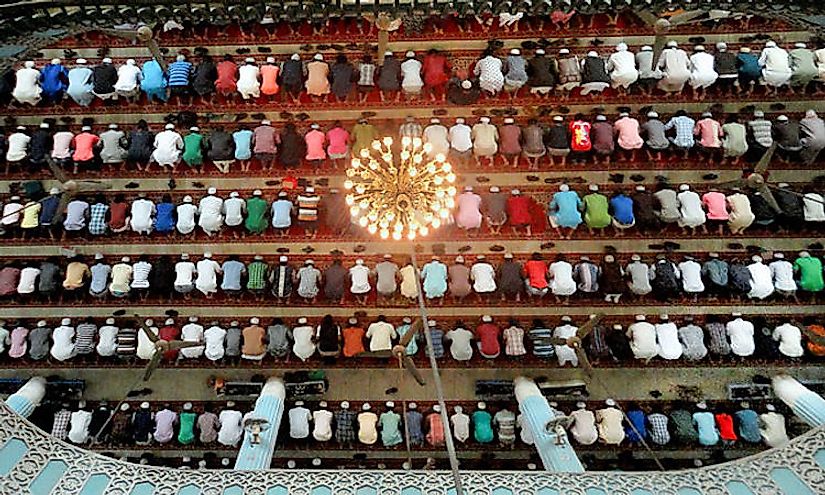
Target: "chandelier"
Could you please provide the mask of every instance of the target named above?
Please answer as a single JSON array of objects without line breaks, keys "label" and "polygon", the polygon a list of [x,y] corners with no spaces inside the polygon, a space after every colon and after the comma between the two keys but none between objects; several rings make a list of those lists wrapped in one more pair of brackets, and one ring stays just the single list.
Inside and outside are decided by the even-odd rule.
[{"label": "chandelier", "polygon": [[419,236],[425,236],[433,229],[439,228],[449,217],[451,209],[455,206],[456,176],[442,154],[438,154],[432,159],[428,158],[432,148],[429,143],[423,144],[420,138],[402,137],[400,151],[394,154],[392,137],[385,138],[371,142],[371,147],[360,151],[359,157],[352,159],[344,185],[347,190],[346,201],[353,219],[372,234],[378,234],[383,240],[391,237],[395,240],[405,238],[412,240]]}]

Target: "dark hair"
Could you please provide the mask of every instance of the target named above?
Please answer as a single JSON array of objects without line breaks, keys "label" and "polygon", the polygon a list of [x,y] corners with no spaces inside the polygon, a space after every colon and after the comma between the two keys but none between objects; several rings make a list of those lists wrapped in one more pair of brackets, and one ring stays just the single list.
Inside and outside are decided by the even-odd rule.
[{"label": "dark hair", "polygon": [[233,61],[233,56],[230,54],[225,54],[223,58],[226,61]]},{"label": "dark hair", "polygon": [[681,109],[675,112],[675,116],[679,117],[680,116],[687,116],[687,112],[685,110]]},{"label": "dark hair", "polygon": [[365,53],[362,57],[362,62],[367,63],[371,63],[372,61],[372,57],[369,53]]},{"label": "dark hair", "polygon": [[584,114],[580,113],[576,113],[574,117],[574,120],[584,120],[585,118]]},{"label": "dark hair", "polygon": [[106,202],[106,198],[104,194],[100,193],[96,193],[94,201],[97,203],[104,203]]},{"label": "dark hair", "polygon": [[172,202],[172,198],[170,194],[169,193],[165,193],[162,197],[162,202],[166,203],[170,203]]},{"label": "dark hair", "polygon": [[121,203],[125,202],[125,197],[123,193],[117,193],[114,198],[113,202],[116,203]]},{"label": "dark hair", "polygon": [[336,63],[342,64],[347,63],[347,57],[345,54],[341,53],[336,56]]},{"label": "dark hair", "polygon": [[148,125],[146,121],[147,120],[141,119],[137,122],[136,127],[140,130],[148,130]]},{"label": "dark hair", "polygon": [[533,252],[531,255],[531,259],[534,260],[542,260],[543,258],[541,253],[537,252]]},{"label": "dark hair", "polygon": [[382,314],[378,316],[377,319],[380,322],[385,322],[386,320],[386,316]]}]

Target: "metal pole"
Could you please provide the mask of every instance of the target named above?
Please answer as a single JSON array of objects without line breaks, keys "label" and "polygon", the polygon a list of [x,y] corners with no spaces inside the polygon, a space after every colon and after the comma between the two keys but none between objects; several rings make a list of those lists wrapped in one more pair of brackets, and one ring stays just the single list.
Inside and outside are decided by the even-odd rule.
[{"label": "metal pole", "polygon": [[443,388],[437,362],[433,351],[432,338],[430,334],[425,303],[419,269],[417,265],[415,250],[415,243],[412,247],[411,263],[414,269],[418,296],[419,313],[422,320],[424,333],[432,372],[437,394],[438,403],[441,409],[440,413],[444,429],[446,445],[456,491],[456,495],[464,495],[463,491],[451,428],[444,398]]}]

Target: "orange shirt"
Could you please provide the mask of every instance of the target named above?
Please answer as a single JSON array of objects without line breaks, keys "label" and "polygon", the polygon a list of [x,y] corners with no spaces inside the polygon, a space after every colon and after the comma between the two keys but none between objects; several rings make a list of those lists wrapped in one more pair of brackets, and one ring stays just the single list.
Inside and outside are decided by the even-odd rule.
[{"label": "orange shirt", "polygon": [[530,286],[536,289],[543,289],[548,287],[547,276],[547,265],[545,261],[541,260],[530,260],[524,265],[529,280]]},{"label": "orange shirt", "polygon": [[88,132],[84,132],[74,137],[74,146],[75,150],[72,158],[75,161],[86,161],[94,159],[94,148],[99,141],[99,137]]},{"label": "orange shirt", "polygon": [[359,327],[348,327],[343,330],[343,336],[344,342],[343,353],[345,357],[352,357],[358,354],[365,352],[364,342],[365,330]]},{"label": "orange shirt", "polygon": [[280,70],[278,66],[270,64],[261,66],[260,71],[262,82],[260,90],[264,95],[273,95],[278,93],[280,89],[277,80]]},{"label": "orange shirt", "polygon": [[253,325],[243,329],[242,332],[243,337],[242,354],[250,356],[259,356],[265,354],[266,350],[266,345],[264,341],[265,334],[265,330],[261,327],[257,325]]},{"label": "orange shirt", "polygon": [[[825,356],[825,346],[819,345],[809,340],[807,343],[807,347],[810,353],[816,356]],[[825,337],[825,328],[821,325],[809,325],[808,328],[810,331],[822,337]]]}]

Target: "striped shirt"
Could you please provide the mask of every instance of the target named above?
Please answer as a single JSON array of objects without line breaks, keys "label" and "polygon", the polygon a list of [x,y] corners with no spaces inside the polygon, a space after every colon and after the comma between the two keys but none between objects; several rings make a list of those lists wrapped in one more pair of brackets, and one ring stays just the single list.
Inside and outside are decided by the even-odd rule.
[{"label": "striped shirt", "polygon": [[374,80],[376,68],[375,64],[369,63],[359,63],[359,74],[358,85],[363,86],[374,86],[375,82]]},{"label": "striped shirt", "polygon": [[[444,346],[443,342],[444,336],[444,332],[437,328],[430,328],[429,330],[432,342],[433,354],[436,359],[444,358]],[[426,355],[429,356],[429,350],[425,348],[426,352]]]},{"label": "striped shirt", "polygon": [[548,340],[553,337],[553,331],[548,328],[534,328],[529,331],[529,337],[531,341],[533,349],[533,355],[545,358],[553,357],[555,354],[555,348]]},{"label": "striped shirt", "polygon": [[135,329],[125,328],[118,329],[117,338],[117,347],[116,352],[119,357],[125,357],[134,356],[136,352],[137,340],[137,333]]},{"label": "striped shirt", "polygon": [[408,138],[422,137],[423,132],[423,128],[419,123],[415,122],[406,122],[399,127],[399,133],[400,137],[410,137]]},{"label": "striped shirt", "polygon": [[578,283],[578,289],[583,292],[593,293],[599,290],[598,278],[599,274],[599,268],[591,262],[584,261],[575,265],[574,275]]},{"label": "striped shirt", "polygon": [[499,441],[503,444],[511,444],[515,443],[516,436],[515,431],[516,417],[514,413],[506,409],[496,412],[493,422],[498,425],[498,429]]},{"label": "striped shirt", "polygon": [[512,326],[503,330],[503,336],[505,343],[505,354],[509,356],[520,356],[526,354],[526,350],[524,346],[524,330],[521,328],[516,326]]},{"label": "striped shirt", "polygon": [[589,355],[596,358],[602,358],[611,356],[611,352],[606,340],[606,331],[604,327],[596,326],[592,331],[585,339],[587,342],[587,347]]},{"label": "striped shirt", "polygon": [[77,325],[76,330],[75,350],[77,354],[91,354],[95,349],[95,339],[97,332],[97,326],[93,323],[82,323]]},{"label": "striped shirt", "polygon": [[106,214],[109,208],[108,205],[101,203],[97,203],[90,206],[90,217],[88,225],[89,233],[93,235],[100,235],[105,233],[107,228],[106,219]]},{"label": "striped shirt", "polygon": [[316,222],[318,219],[318,205],[320,201],[320,196],[316,195],[300,195],[297,197],[298,211],[298,221],[305,222]]},{"label": "striped shirt", "polygon": [[168,83],[170,87],[175,86],[188,86],[193,72],[193,67],[191,63],[186,61],[176,61],[168,66]]},{"label": "striped shirt", "polygon": [[133,270],[132,275],[133,279],[131,283],[131,288],[149,288],[150,284],[148,279],[152,268],[151,264],[145,261],[139,261],[133,265]]},{"label": "striped shirt", "polygon": [[247,289],[252,290],[263,290],[266,285],[266,277],[268,269],[267,264],[262,261],[254,261],[247,266],[248,278]]}]

